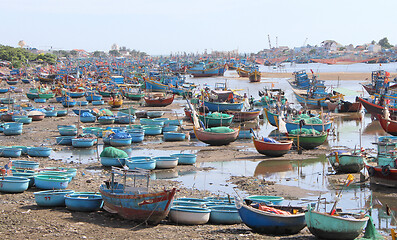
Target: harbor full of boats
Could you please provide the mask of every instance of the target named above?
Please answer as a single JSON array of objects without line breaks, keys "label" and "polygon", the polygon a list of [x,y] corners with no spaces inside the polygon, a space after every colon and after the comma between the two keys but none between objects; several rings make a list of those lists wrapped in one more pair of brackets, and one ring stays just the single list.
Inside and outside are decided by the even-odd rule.
[{"label": "harbor full of boats", "polygon": [[[128,235],[132,227],[136,236],[143,239],[149,236],[157,238],[162,234],[169,237],[196,236],[191,226],[200,225],[205,237],[235,238],[242,234],[248,238],[265,238],[269,236],[287,235],[299,238],[312,237],[350,239],[370,233],[372,237],[389,236],[393,225],[395,207],[392,195],[397,184],[395,154],[397,130],[393,130],[394,116],[392,75],[378,70],[372,73],[372,82],[366,84],[362,81],[321,81],[314,72],[295,71],[289,79],[267,79],[260,65],[244,62],[233,70],[232,61],[204,61],[182,65],[175,73],[170,65],[113,61],[108,63],[87,60],[60,67],[50,75],[42,71],[14,70],[4,77],[0,85],[1,98],[0,151],[1,173],[0,188],[3,204],[0,209],[8,222],[5,226],[13,231],[30,233],[35,238],[49,238],[75,236],[90,238],[97,234],[110,239],[113,231]],[[368,92],[358,91],[361,82]],[[67,230],[61,233],[60,225]],[[41,228],[44,234],[33,228]]]}]

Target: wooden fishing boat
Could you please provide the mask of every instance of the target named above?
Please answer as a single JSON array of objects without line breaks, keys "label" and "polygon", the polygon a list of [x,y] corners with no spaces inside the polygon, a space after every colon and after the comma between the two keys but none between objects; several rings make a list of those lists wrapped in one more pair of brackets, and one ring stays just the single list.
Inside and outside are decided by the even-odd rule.
[{"label": "wooden fishing boat", "polygon": [[305,214],[305,218],[307,226],[312,234],[321,239],[330,239],[334,240],[339,239],[347,240],[349,239],[353,240],[361,234],[369,219],[369,217],[364,215],[349,213],[339,213],[332,215],[315,211],[309,206],[308,210]]},{"label": "wooden fishing boat", "polygon": [[327,154],[327,158],[334,170],[338,173],[356,173],[361,171],[361,170],[364,166],[364,159],[360,152],[356,153],[352,153],[351,151],[341,150],[333,150],[328,156]]},{"label": "wooden fishing boat", "polygon": [[250,72],[248,78],[249,76],[249,81],[252,82],[260,82],[261,78],[261,73],[257,70],[252,71]]},{"label": "wooden fishing boat", "polygon": [[300,134],[296,135],[294,134],[288,133],[288,137],[291,139],[293,139],[295,145],[299,145],[299,147],[301,147],[307,150],[313,149],[321,145],[326,141],[328,134],[327,132],[321,132],[319,135],[315,134]]},{"label": "wooden fishing boat", "polygon": [[234,115],[233,120],[235,122],[239,122],[250,121],[256,119],[259,115],[261,111],[258,109],[254,109],[256,110],[244,111],[239,111],[229,110],[225,112],[228,114]]},{"label": "wooden fishing boat", "polygon": [[130,100],[136,101],[140,101],[145,95],[144,93],[130,92],[123,92],[123,96],[129,99]]},{"label": "wooden fishing boat", "polygon": [[304,107],[308,109],[319,109],[322,107],[327,108],[327,102],[330,101],[337,101],[342,100],[344,95],[336,92],[333,94],[325,95],[327,94],[319,95],[314,95],[314,97],[311,97],[306,90],[293,89],[294,94],[298,102]]},{"label": "wooden fishing boat", "polygon": [[123,102],[124,101],[120,98],[114,98],[116,99],[112,99],[108,101],[108,104],[113,108],[118,108],[122,106]]},{"label": "wooden fishing boat", "polygon": [[149,179],[150,171],[141,169],[139,170],[128,170],[112,167],[111,178],[113,180],[101,185],[99,190],[103,198],[104,202],[103,208],[110,213],[116,213],[124,218],[138,222],[143,222],[153,224],[158,224],[161,220],[165,219],[168,214],[174,197],[176,192],[176,189],[158,191],[158,192],[149,193],[148,183],[141,186],[147,186],[145,187],[137,187],[134,180],[133,185],[129,185],[129,183],[121,184],[114,181],[118,174],[125,179],[136,179],[137,176],[144,177],[143,179]]},{"label": "wooden fishing boat", "polygon": [[263,154],[267,156],[274,157],[278,157],[282,156],[287,153],[291,149],[293,141],[291,140],[284,140],[275,142],[269,142],[261,140],[254,136],[252,137],[256,150],[261,154]]},{"label": "wooden fishing boat", "polygon": [[[236,201],[236,205],[242,220],[246,225],[252,229],[257,232],[269,234],[295,234],[301,231],[306,225],[304,209],[302,207],[284,206],[272,206],[274,211],[259,210],[262,209],[267,209],[269,208],[262,204],[250,205],[246,205],[241,201]],[[282,211],[291,213],[288,215],[278,214]]]},{"label": "wooden fishing boat", "polygon": [[359,112],[362,110],[362,106],[363,107],[361,102],[354,102],[352,103],[348,101],[343,101],[343,100],[339,102],[330,102],[332,101],[327,102],[327,104],[328,110],[332,112],[336,110],[341,113],[352,112]]},{"label": "wooden fishing boat", "polygon": [[[361,102],[363,106],[367,111],[369,113],[376,117],[379,115],[382,115],[385,108],[384,107],[377,104],[373,103],[368,100],[363,98],[357,97],[357,101]],[[391,116],[392,115],[397,115],[397,108],[389,108],[388,110]]]},{"label": "wooden fishing boat", "polygon": [[217,112],[221,112],[231,110],[238,110],[236,111],[242,110],[243,106],[243,102],[234,103],[224,102],[214,102],[204,101],[204,106],[208,107],[209,111],[214,112],[219,111]]},{"label": "wooden fishing boat", "polygon": [[149,90],[159,92],[164,92],[168,90],[169,90],[169,86],[161,83],[157,81],[150,80],[146,80],[145,83],[146,90]]},{"label": "wooden fishing boat", "polygon": [[216,67],[214,68],[197,69],[189,68],[187,69],[187,73],[194,76],[195,77],[207,77],[218,76],[219,74],[219,67]]},{"label": "wooden fishing boat", "polygon": [[40,93],[39,91],[38,96],[39,98],[44,99],[49,99],[54,97],[56,95],[53,93]]},{"label": "wooden fishing boat", "polygon": [[249,75],[250,71],[248,71],[242,68],[238,67],[236,70],[240,78],[241,77],[249,77]]},{"label": "wooden fishing boat", "polygon": [[149,97],[144,97],[144,99],[146,103],[147,106],[154,107],[162,107],[166,106],[171,105],[174,99],[174,94],[171,95],[162,97],[153,97],[147,96]]},{"label": "wooden fishing boat", "polygon": [[279,119],[279,115],[270,111],[269,109],[265,108],[264,109],[265,115],[267,119],[267,120],[270,124],[271,125],[278,128]]},{"label": "wooden fishing boat", "polygon": [[234,128],[232,132],[225,133],[207,132],[203,129],[202,128],[198,129],[194,127],[194,132],[197,139],[201,141],[210,145],[218,146],[221,145],[227,145],[232,142],[233,142],[237,139],[240,129],[240,128],[235,129]]},{"label": "wooden fishing boat", "polygon": [[[320,132],[327,131],[329,131],[332,125],[333,121],[327,121],[322,124],[318,124],[304,123],[306,124],[302,126],[302,128],[311,130],[312,129],[313,129]],[[286,121],[286,128],[288,132],[295,130],[300,128],[300,122]]]},{"label": "wooden fishing boat", "polygon": [[[379,114],[377,115],[380,123],[384,131],[385,131],[390,134],[394,136],[397,136],[397,121],[393,115],[391,120],[390,118],[387,119],[382,115]],[[393,119],[395,120],[392,120]]]},{"label": "wooden fishing boat", "polygon": [[206,127],[211,127],[226,126],[230,126],[234,117],[234,115],[225,114],[217,113],[212,113],[214,114],[204,115],[199,115],[199,119],[203,122]]},{"label": "wooden fishing boat", "polygon": [[368,171],[370,178],[370,183],[373,184],[379,185],[396,188],[397,186],[397,168],[391,167],[389,165],[381,166],[374,166],[368,165],[366,164],[365,166]]}]

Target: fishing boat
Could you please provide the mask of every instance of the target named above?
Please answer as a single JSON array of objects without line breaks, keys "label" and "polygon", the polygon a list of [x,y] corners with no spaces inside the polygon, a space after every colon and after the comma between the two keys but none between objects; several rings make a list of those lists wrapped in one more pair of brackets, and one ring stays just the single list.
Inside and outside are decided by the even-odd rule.
[{"label": "fishing boat", "polygon": [[294,141],[294,144],[307,150],[313,149],[321,145],[326,141],[328,134],[327,132],[311,133],[300,133],[296,134],[289,132],[288,137]]},{"label": "fishing boat", "polygon": [[340,212],[333,215],[327,213],[323,213],[313,210],[309,205],[308,210],[305,214],[305,218],[309,231],[318,238],[323,239],[342,239],[346,240],[350,239],[352,240],[357,238],[361,234],[367,223],[370,217],[359,214],[347,213]]},{"label": "fishing boat", "polygon": [[279,124],[279,114],[275,113],[267,108],[262,109],[264,110],[266,118],[268,122],[271,125],[278,128]]},{"label": "fishing boat", "polygon": [[324,89],[318,90],[321,88],[313,87],[312,88],[313,90],[309,89],[307,90],[293,89],[294,94],[298,102],[304,107],[308,109],[319,109],[322,107],[326,108],[328,107],[327,102],[330,101],[338,101],[343,100],[344,95],[337,92],[330,93],[326,93]]},{"label": "fishing boat", "polygon": [[250,121],[256,119],[259,115],[261,111],[258,109],[253,109],[255,110],[243,111],[238,111],[230,110],[226,111],[226,113],[234,116],[233,119],[234,122],[239,122]]},{"label": "fishing boat", "polygon": [[225,114],[215,112],[217,113],[213,113],[206,115],[199,115],[199,119],[203,122],[206,127],[211,127],[226,126],[230,126],[234,117],[234,115]]},{"label": "fishing boat", "polygon": [[194,76],[195,77],[207,77],[218,76],[220,67],[209,67],[204,64],[206,63],[200,63],[195,66],[190,68],[187,68],[186,72],[189,74]]},{"label": "fishing boat", "polygon": [[269,138],[264,138],[260,139],[255,136],[252,137],[254,145],[257,151],[261,154],[263,154],[270,157],[279,157],[285,155],[291,149],[293,141],[291,140],[285,140],[277,141],[273,139]]},{"label": "fishing boat", "polygon": [[115,99],[110,99],[108,102],[109,105],[113,108],[118,108],[122,106],[123,102],[124,101],[120,98],[113,98]]},{"label": "fishing boat", "polygon": [[214,112],[218,111],[219,112],[227,111],[230,110],[241,111],[243,107],[243,102],[229,103],[231,102],[214,102],[204,101],[204,106],[208,107],[209,111]]},{"label": "fishing boat", "polygon": [[89,102],[96,101],[100,101],[102,100],[102,96],[100,95],[95,94],[97,93],[91,92],[87,92],[85,95],[86,100]]},{"label": "fishing boat", "polygon": [[393,119],[389,119],[391,118],[389,117],[386,118],[383,114],[381,115],[379,114],[377,115],[379,120],[380,124],[384,131],[394,136],[397,136],[397,121],[395,116],[390,117]]},{"label": "fishing boat", "polygon": [[249,73],[251,72],[247,70],[242,67],[238,67],[236,70],[240,78],[241,77],[249,77]]},{"label": "fishing boat", "polygon": [[386,71],[382,70],[376,70],[378,71],[373,71],[371,74],[371,82],[367,83],[361,84],[367,92],[371,95],[378,93],[385,92],[387,88],[388,89],[393,89],[397,88],[396,84],[390,86],[390,80],[389,82],[390,73]]},{"label": "fishing boat", "polygon": [[253,71],[249,72],[249,76],[248,74],[249,80],[251,82],[260,82],[261,80],[261,72],[260,74],[259,70],[255,69]]},{"label": "fishing boat", "polygon": [[336,148],[338,149],[333,149],[331,153],[327,156],[327,158],[334,170],[338,173],[355,173],[360,172],[362,168],[363,170],[364,164],[364,157],[362,156],[360,151],[349,151],[349,149],[343,148]]},{"label": "fishing boat", "polygon": [[338,102],[334,102],[328,101],[327,104],[328,110],[332,112],[336,111],[340,113],[355,112],[359,112],[361,111],[363,107],[361,102],[351,102],[342,100]]},{"label": "fishing boat", "polygon": [[[357,101],[361,102],[366,111],[376,117],[383,114],[385,107],[380,99],[377,101],[378,98],[377,97],[373,100],[357,97]],[[389,107],[388,110],[391,116],[392,115],[397,115],[397,108],[391,107]]]},{"label": "fishing boat", "polygon": [[257,232],[269,234],[295,234],[301,231],[306,225],[304,209],[302,207],[286,206],[275,206],[269,207],[262,203],[258,204],[245,205],[242,201],[236,199],[236,206],[238,210],[243,223],[252,229]]},{"label": "fishing boat", "polygon": [[[156,225],[168,215],[174,197],[176,192],[175,188],[169,190],[165,190],[154,192],[149,192],[149,179],[150,171],[141,169],[132,170],[132,169],[127,170],[114,167],[112,167],[111,176],[111,180],[101,185],[99,190],[103,198],[104,202],[103,208],[110,213],[116,213],[124,218],[138,222],[143,222]],[[146,180],[148,184],[140,185],[144,187],[138,187],[139,180],[134,181],[131,183],[123,180],[116,182],[118,176],[120,176],[124,179],[137,179],[137,177],[143,178],[142,181]],[[123,184],[118,182],[124,182]]]},{"label": "fishing boat", "polygon": [[136,101],[140,101],[145,95],[144,93],[134,92],[123,92],[123,96],[129,99],[130,100]]},{"label": "fishing boat", "polygon": [[[317,118],[311,118],[307,119],[304,119],[304,123],[305,122],[303,126],[302,125],[299,121],[296,121],[286,120],[286,128],[288,132],[291,132],[293,130],[299,129],[301,128],[311,130],[313,129],[320,132],[327,131],[329,131],[331,128],[333,121],[329,120],[330,121],[323,121]],[[324,123],[314,123],[316,122],[320,122],[322,121]]]},{"label": "fishing boat", "polygon": [[[200,141],[201,141],[210,145],[218,146],[223,145],[227,145],[232,142],[233,142],[237,139],[240,129],[241,128],[235,128],[221,127],[217,127],[206,129],[193,127],[196,138]],[[223,130],[228,130],[229,131],[225,131]]]},{"label": "fishing boat", "polygon": [[173,102],[174,98],[174,94],[170,95],[156,96],[145,96],[144,99],[146,103],[147,106],[154,107],[162,107],[170,105]]}]

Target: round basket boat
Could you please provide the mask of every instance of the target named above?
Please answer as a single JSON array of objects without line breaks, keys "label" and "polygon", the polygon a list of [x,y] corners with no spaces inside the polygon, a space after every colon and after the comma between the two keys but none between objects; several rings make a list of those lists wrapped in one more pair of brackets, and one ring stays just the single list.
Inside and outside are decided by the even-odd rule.
[{"label": "round basket boat", "polygon": [[204,224],[208,222],[210,217],[211,210],[207,208],[194,207],[186,206],[172,206],[170,210],[169,216],[171,220],[172,221],[178,224],[184,224],[191,225]]},{"label": "round basket boat", "polygon": [[173,157],[178,158],[178,165],[192,165],[196,163],[197,154],[173,154],[169,156]]},{"label": "round basket boat", "polygon": [[75,211],[81,211],[88,212],[95,211],[99,210],[102,206],[103,204],[103,200],[101,195],[90,194],[86,194],[74,193],[75,194],[70,194],[65,196],[65,204],[68,209]]},{"label": "round basket boat", "polygon": [[5,176],[0,178],[0,192],[13,193],[18,193],[23,192],[28,189],[30,180],[28,178],[15,176]]},{"label": "round basket boat", "polygon": [[13,162],[12,160],[12,165],[17,169],[26,169],[31,170],[38,169],[39,167],[39,162],[34,161],[22,160],[14,160]]},{"label": "round basket boat", "polygon": [[243,219],[241,219],[238,211],[235,205],[218,205],[216,206],[212,206],[208,208],[211,209],[210,220],[210,222],[217,224],[234,224],[241,223]]},{"label": "round basket boat", "polygon": [[155,169],[156,165],[156,160],[152,159],[151,157],[141,156],[137,156],[135,157],[131,157],[126,159],[126,165],[131,169],[139,168],[144,169],[151,170]]},{"label": "round basket boat", "polygon": [[66,189],[68,185],[69,181],[69,178],[67,177],[61,176],[41,175],[36,175],[34,178],[36,187],[40,189],[49,189],[47,190],[56,189]]},{"label": "round basket boat", "polygon": [[27,149],[27,154],[32,157],[49,157],[51,153],[52,149],[53,148],[43,147],[31,147]]},{"label": "round basket boat", "polygon": [[45,190],[47,191],[43,191],[35,192],[34,194],[37,205],[44,207],[54,207],[65,206],[65,195],[74,193],[74,190]]},{"label": "round basket boat", "polygon": [[156,169],[162,169],[175,168],[178,164],[178,158],[172,157],[156,157],[152,158],[156,161]]}]

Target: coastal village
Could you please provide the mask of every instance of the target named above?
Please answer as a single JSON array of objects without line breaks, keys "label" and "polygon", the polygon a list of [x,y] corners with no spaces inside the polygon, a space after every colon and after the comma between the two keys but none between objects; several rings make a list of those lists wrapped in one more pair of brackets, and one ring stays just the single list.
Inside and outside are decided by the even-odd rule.
[{"label": "coastal village", "polygon": [[397,181],[396,151],[397,143],[396,97],[397,81],[397,48],[385,38],[362,45],[342,45],[333,40],[325,40],[312,47],[304,38],[302,46],[293,48],[278,46],[278,39],[268,36],[268,48],[255,53],[240,53],[238,49],[231,51],[177,52],[166,55],[154,55],[114,44],[106,51],[39,49],[20,39],[17,47],[0,45],[0,172],[0,232],[5,239],[288,239],[395,239],[397,205],[395,201]]}]

